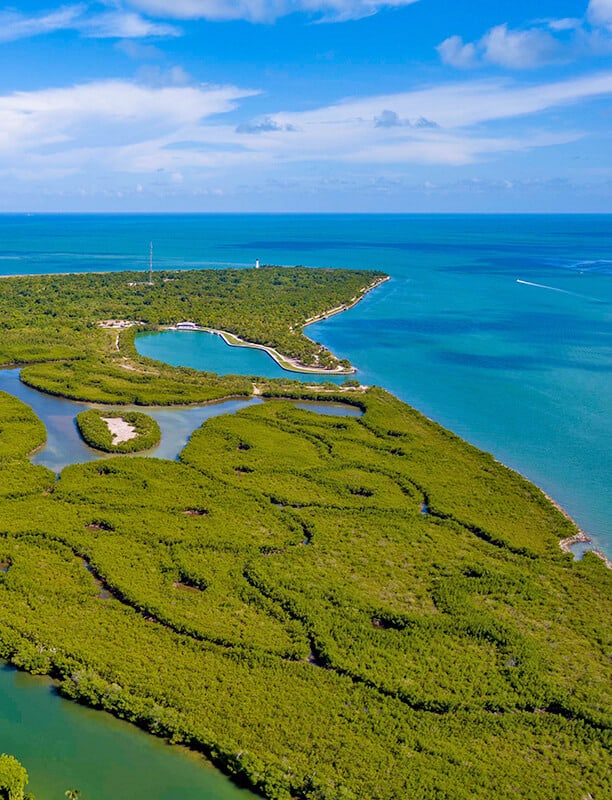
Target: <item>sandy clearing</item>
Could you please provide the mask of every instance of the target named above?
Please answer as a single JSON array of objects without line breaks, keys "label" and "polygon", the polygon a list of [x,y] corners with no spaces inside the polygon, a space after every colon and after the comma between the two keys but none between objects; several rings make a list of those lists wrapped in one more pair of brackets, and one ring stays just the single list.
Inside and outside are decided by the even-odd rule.
[{"label": "sandy clearing", "polygon": [[138,435],[135,427],[120,417],[112,418],[108,418],[100,417],[107,425],[113,437],[112,444],[115,445],[134,439]]}]

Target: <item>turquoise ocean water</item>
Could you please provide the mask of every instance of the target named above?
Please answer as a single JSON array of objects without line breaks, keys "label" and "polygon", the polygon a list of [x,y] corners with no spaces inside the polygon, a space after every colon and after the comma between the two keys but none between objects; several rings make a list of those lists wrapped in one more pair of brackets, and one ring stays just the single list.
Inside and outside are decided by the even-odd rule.
[{"label": "turquoise ocean water", "polygon": [[[356,365],[362,382],[379,384],[535,481],[566,508],[601,548],[612,554],[612,385],[612,217],[607,216],[197,215],[72,216],[58,215],[0,215],[0,274],[15,274],[140,269],[147,268],[149,241],[154,240],[155,268],[250,267],[258,257],[262,263],[381,269],[393,278],[350,311],[308,328],[307,333]],[[185,345],[177,360],[192,366],[221,369],[226,361],[207,335],[208,343]],[[250,360],[244,371],[254,371]]]}]

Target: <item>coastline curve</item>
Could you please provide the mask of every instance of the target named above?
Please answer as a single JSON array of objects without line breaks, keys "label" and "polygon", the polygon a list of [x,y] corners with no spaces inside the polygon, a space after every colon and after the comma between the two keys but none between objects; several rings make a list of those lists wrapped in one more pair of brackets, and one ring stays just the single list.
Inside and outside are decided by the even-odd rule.
[{"label": "coastline curve", "polygon": [[[339,376],[346,375],[347,377],[355,374],[358,370],[353,366],[348,367],[338,366],[333,368],[315,367],[310,367],[303,364],[297,359],[281,354],[274,348],[269,346],[247,341],[229,331],[205,326],[199,326],[194,323],[178,323],[164,328],[162,330],[175,331],[185,330],[205,332],[220,336],[228,346],[249,348],[263,351],[268,355],[285,371],[305,374]],[[359,295],[352,298],[350,302],[336,307],[310,318],[302,325],[302,329],[353,308],[370,292],[390,279],[389,275],[377,279],[362,289]],[[188,324],[190,327],[181,327]]]}]

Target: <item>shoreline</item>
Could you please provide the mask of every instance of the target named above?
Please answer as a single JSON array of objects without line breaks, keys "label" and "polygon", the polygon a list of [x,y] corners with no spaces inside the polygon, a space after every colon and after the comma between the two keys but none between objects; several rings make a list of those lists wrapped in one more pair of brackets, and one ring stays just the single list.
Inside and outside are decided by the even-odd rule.
[{"label": "shoreline", "polygon": [[[572,536],[559,541],[559,547],[565,553],[571,554],[574,558],[574,560],[578,560],[571,549],[575,544],[588,543],[592,544],[592,538],[582,529],[565,509],[553,498],[542,489],[538,487],[557,510],[577,528],[577,533]],[[598,549],[586,550],[602,560],[608,569],[612,569],[612,562],[604,552]]]},{"label": "shoreline", "polygon": [[[260,344],[248,342],[230,332],[212,328],[198,326],[192,329],[195,332],[204,332],[219,336],[228,346],[254,349],[263,351],[269,356],[284,370],[290,373],[293,372],[304,374],[323,375],[329,375],[334,376],[343,375],[350,376],[357,372],[356,368],[338,368],[330,369],[305,366],[295,359],[291,359],[281,354],[273,348]],[[173,326],[164,330],[177,331],[181,330]]]},{"label": "shoreline", "polygon": [[340,313],[349,310],[359,303],[367,294],[384,283],[391,280],[391,275],[385,275],[368,286],[363,288],[360,295],[353,298],[349,303],[334,308],[328,311],[307,319],[302,328],[323,320]]},{"label": "shoreline", "polygon": [[[104,410],[110,406],[119,406],[125,410],[146,410],[150,411],[172,409],[189,409],[197,407],[220,404],[233,400],[248,402],[254,400],[262,401],[261,391],[257,384],[253,382],[253,391],[251,396],[237,395],[231,395],[218,399],[189,404],[137,406],[133,405],[122,406],[116,403],[90,403],[91,407]],[[592,539],[560,504],[531,479],[519,471],[495,458],[496,462],[515,472],[538,488],[550,503],[567,519],[576,527],[578,533],[557,542],[559,547],[564,553],[571,554],[577,560],[571,549],[572,545],[584,543],[592,543]],[[587,550],[603,561],[608,569],[612,569],[612,560],[600,549]],[[88,402],[76,400],[65,395],[53,395],[29,385],[24,384],[43,395],[47,394],[74,402]],[[21,369],[24,365],[0,365],[0,369],[4,370]],[[28,454],[29,458],[46,447],[46,441]],[[248,346],[266,350],[266,346],[253,344],[233,345],[227,342],[231,346]],[[197,328],[202,332],[207,331],[221,336],[225,332],[202,328]],[[434,419],[423,414],[431,423],[438,424]],[[359,387],[362,389],[370,387]]]},{"label": "shoreline", "polygon": [[[187,330],[209,333],[220,336],[227,346],[244,347],[265,351],[285,372],[315,375],[348,376],[354,375],[358,370],[354,367],[347,368],[337,367],[332,369],[326,368],[309,367],[280,353],[272,347],[247,341],[228,331],[195,325]],[[328,310],[306,320],[302,325],[302,329],[353,308],[370,292],[392,279],[388,274],[361,289],[360,293],[347,303]],[[574,544],[589,543],[593,541],[557,501],[545,492],[538,484],[535,484],[555,508],[561,513],[576,527],[577,533],[558,542],[560,549],[565,553],[572,554],[577,561],[571,549]],[[241,395],[234,395],[201,403],[185,404],[185,408],[225,402],[229,399],[248,399]],[[127,321],[113,320],[113,328],[125,329],[139,326],[139,321]],[[608,569],[612,569],[612,561],[602,550],[594,549],[588,550],[603,561]],[[48,363],[47,361],[18,364],[1,364],[0,369],[20,369],[33,363]],[[163,327],[158,330],[180,331],[177,325]],[[97,323],[103,327],[109,327],[108,320]],[[31,277],[28,275],[19,276],[11,275],[2,275],[1,277]],[[149,406],[153,409],[178,406]],[[251,397],[256,398],[259,393],[254,389]],[[72,275],[84,273],[51,273],[55,274]],[[83,274],[107,274],[103,271]],[[76,400],[65,395],[56,395],[71,400]],[[531,479],[519,472],[522,477],[531,482]],[[46,392],[30,387],[45,394]],[[108,404],[98,404],[103,407]],[[176,272],[181,270],[170,270]]]},{"label": "shoreline", "polygon": [[[205,332],[220,336],[228,346],[243,347],[265,351],[282,369],[288,372],[294,372],[305,374],[339,376],[350,376],[356,374],[358,370],[353,365],[349,368],[339,367],[334,368],[310,367],[303,364],[297,359],[291,358],[280,353],[273,347],[247,341],[228,331],[197,325],[186,331]],[[302,326],[302,330],[308,326],[327,319],[350,309],[357,305],[367,294],[391,279],[390,276],[384,276],[370,285],[363,288],[359,296],[352,298],[349,304],[344,304],[307,319]],[[178,331],[182,330],[176,325],[166,327],[162,330]]]}]

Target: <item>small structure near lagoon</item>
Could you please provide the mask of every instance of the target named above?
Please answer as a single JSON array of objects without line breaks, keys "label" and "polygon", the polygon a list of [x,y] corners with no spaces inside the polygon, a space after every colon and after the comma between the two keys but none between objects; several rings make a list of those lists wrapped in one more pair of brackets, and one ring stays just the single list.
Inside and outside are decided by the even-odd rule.
[{"label": "small structure near lagoon", "polygon": [[107,320],[101,320],[97,323],[101,328],[110,329],[123,329],[135,326],[144,326],[146,323],[142,321],[134,320],[124,320],[111,319]]},{"label": "small structure near lagoon", "polygon": [[176,330],[187,330],[189,331],[198,330],[198,326],[194,322],[188,321],[184,321],[176,324]]}]

